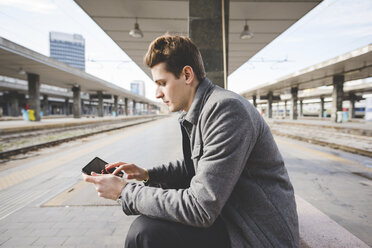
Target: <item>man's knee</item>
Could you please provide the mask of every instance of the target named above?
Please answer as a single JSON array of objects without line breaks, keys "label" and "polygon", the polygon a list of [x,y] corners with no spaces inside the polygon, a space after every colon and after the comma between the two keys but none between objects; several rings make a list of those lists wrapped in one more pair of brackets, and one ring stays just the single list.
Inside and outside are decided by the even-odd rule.
[{"label": "man's knee", "polygon": [[140,216],[134,220],[134,221],[131,225],[126,238],[125,245],[126,248],[133,248],[144,247],[142,248],[151,247],[160,247],[161,238],[162,234],[160,230],[161,226],[156,219],[154,219],[144,216]]}]

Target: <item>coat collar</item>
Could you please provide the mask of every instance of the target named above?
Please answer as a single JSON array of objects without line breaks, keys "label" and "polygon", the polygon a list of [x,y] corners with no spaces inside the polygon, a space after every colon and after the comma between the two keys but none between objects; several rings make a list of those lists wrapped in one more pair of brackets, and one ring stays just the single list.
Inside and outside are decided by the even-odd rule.
[{"label": "coat collar", "polygon": [[192,103],[188,112],[184,111],[183,110],[178,120],[182,124],[185,120],[191,124],[196,125],[198,119],[201,111],[213,88],[215,87],[211,81],[207,78],[205,78],[198,86]]}]

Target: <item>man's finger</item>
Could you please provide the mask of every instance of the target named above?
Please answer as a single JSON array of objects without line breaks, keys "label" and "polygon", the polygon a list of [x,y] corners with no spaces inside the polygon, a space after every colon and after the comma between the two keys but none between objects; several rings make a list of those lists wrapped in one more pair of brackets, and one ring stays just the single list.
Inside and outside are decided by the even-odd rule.
[{"label": "man's finger", "polygon": [[85,182],[96,183],[96,180],[94,176],[90,176],[86,174],[83,174],[83,177]]},{"label": "man's finger", "polygon": [[130,179],[136,179],[136,176],[132,174],[127,174],[127,177],[125,178]]},{"label": "man's finger", "polygon": [[122,171],[122,169],[120,166],[118,169],[117,167],[113,173],[111,174],[116,175],[118,175],[116,174]]},{"label": "man's finger", "polygon": [[91,176],[95,176],[95,177],[99,176],[103,176],[105,174],[99,174],[95,172],[92,171],[91,174]]},{"label": "man's finger", "polygon": [[106,164],[105,167],[107,169],[109,169],[117,167],[121,165],[126,164],[125,162],[114,162],[116,163]]}]

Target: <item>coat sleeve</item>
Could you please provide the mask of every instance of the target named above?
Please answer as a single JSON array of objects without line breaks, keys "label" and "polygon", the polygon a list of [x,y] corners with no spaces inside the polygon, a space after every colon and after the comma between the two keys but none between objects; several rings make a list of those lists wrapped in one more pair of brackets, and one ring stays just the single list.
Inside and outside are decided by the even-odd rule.
[{"label": "coat sleeve", "polygon": [[127,214],[140,214],[148,216],[182,223],[188,225],[199,227],[208,227],[212,225],[230,196],[244,168],[250,153],[256,141],[256,136],[254,128],[246,107],[237,99],[224,99],[211,107],[200,116],[200,129],[202,134],[203,148],[203,153],[199,159],[196,174],[191,181],[190,187],[186,189],[163,189],[134,184],[129,184],[122,190],[123,211]]},{"label": "coat sleeve", "polygon": [[188,188],[190,184],[191,178],[192,176],[188,174],[184,161],[184,159],[173,161],[167,164],[163,164],[148,170],[149,174],[149,180],[145,186],[159,187],[165,189],[173,189]]}]

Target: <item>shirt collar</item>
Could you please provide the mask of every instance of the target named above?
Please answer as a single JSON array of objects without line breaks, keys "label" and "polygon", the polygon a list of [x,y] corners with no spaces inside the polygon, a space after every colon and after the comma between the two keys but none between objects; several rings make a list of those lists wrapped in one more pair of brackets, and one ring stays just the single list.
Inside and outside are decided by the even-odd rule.
[{"label": "shirt collar", "polygon": [[205,78],[198,86],[192,103],[188,112],[184,111],[183,110],[179,118],[179,122],[182,124],[185,120],[194,125],[196,125],[200,112],[204,105],[208,97],[211,90],[214,86],[212,82],[207,78]]}]

